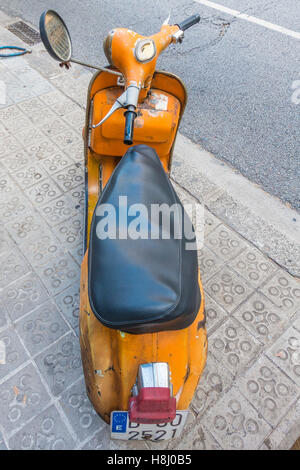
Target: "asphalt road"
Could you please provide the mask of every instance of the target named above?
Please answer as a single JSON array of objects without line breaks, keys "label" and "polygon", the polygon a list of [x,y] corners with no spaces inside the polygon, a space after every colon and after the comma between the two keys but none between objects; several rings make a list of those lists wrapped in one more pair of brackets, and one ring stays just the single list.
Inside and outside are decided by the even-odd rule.
[{"label": "asphalt road", "polygon": [[[299,191],[300,172],[299,167],[300,92],[299,40],[277,31],[273,31],[264,26],[257,25],[193,1],[165,0],[128,0],[124,1],[110,0],[83,0],[0,0],[0,8],[7,12],[21,17],[37,26],[40,14],[45,8],[53,8],[63,16],[71,32],[74,49],[74,57],[101,65],[106,62],[102,50],[102,40],[111,28],[119,26],[129,27],[144,35],[152,34],[158,30],[162,22],[171,10],[171,22],[177,22],[194,13],[202,15],[200,24],[188,30],[183,44],[170,47],[160,58],[159,67],[177,74],[183,78],[189,91],[189,101],[181,126],[181,132],[230,165],[248,178],[293,207],[300,210]],[[293,0],[214,0],[221,5],[243,12],[276,25],[296,31],[300,31],[300,2]]]}]

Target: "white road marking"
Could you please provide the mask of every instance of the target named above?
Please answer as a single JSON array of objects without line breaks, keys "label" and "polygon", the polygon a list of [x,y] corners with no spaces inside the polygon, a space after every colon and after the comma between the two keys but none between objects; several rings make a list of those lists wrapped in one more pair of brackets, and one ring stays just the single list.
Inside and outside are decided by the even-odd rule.
[{"label": "white road marking", "polygon": [[298,39],[300,39],[300,33],[280,26],[258,18],[238,11],[208,0],[194,0],[198,3],[206,6],[223,12],[236,17],[265,27],[271,30],[276,31],[291,37]]}]

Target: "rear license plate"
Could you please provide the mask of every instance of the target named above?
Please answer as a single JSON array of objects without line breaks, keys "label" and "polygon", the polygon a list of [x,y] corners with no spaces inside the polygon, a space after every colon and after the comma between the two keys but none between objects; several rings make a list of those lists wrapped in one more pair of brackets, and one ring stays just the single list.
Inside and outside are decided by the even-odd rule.
[{"label": "rear license plate", "polygon": [[150,424],[129,423],[129,416],[128,412],[122,411],[115,411],[111,413],[111,439],[130,440],[151,440],[156,442],[179,437],[184,427],[188,414],[188,410],[181,411],[176,411],[176,416],[172,423]]}]

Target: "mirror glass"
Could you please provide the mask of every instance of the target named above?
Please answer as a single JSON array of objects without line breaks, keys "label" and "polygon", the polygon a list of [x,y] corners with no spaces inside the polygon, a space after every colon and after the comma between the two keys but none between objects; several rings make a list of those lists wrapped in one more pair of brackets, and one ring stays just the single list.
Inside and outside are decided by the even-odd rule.
[{"label": "mirror glass", "polygon": [[67,28],[64,22],[60,16],[55,12],[51,10],[48,10],[41,15],[40,22],[40,34],[45,47],[51,56],[55,59],[61,62],[66,62],[71,59],[72,51],[72,46],[70,36]]}]

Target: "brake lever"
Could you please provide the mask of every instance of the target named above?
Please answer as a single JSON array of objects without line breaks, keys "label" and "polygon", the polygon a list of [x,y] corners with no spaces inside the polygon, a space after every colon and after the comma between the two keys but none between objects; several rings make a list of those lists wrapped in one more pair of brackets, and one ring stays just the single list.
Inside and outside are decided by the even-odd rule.
[{"label": "brake lever", "polygon": [[100,122],[95,125],[92,124],[92,128],[94,129],[98,127],[104,122],[116,111],[121,108],[126,108],[129,106],[137,106],[140,89],[141,88],[133,85],[130,85],[121,96],[117,98],[117,99],[110,110]]}]

